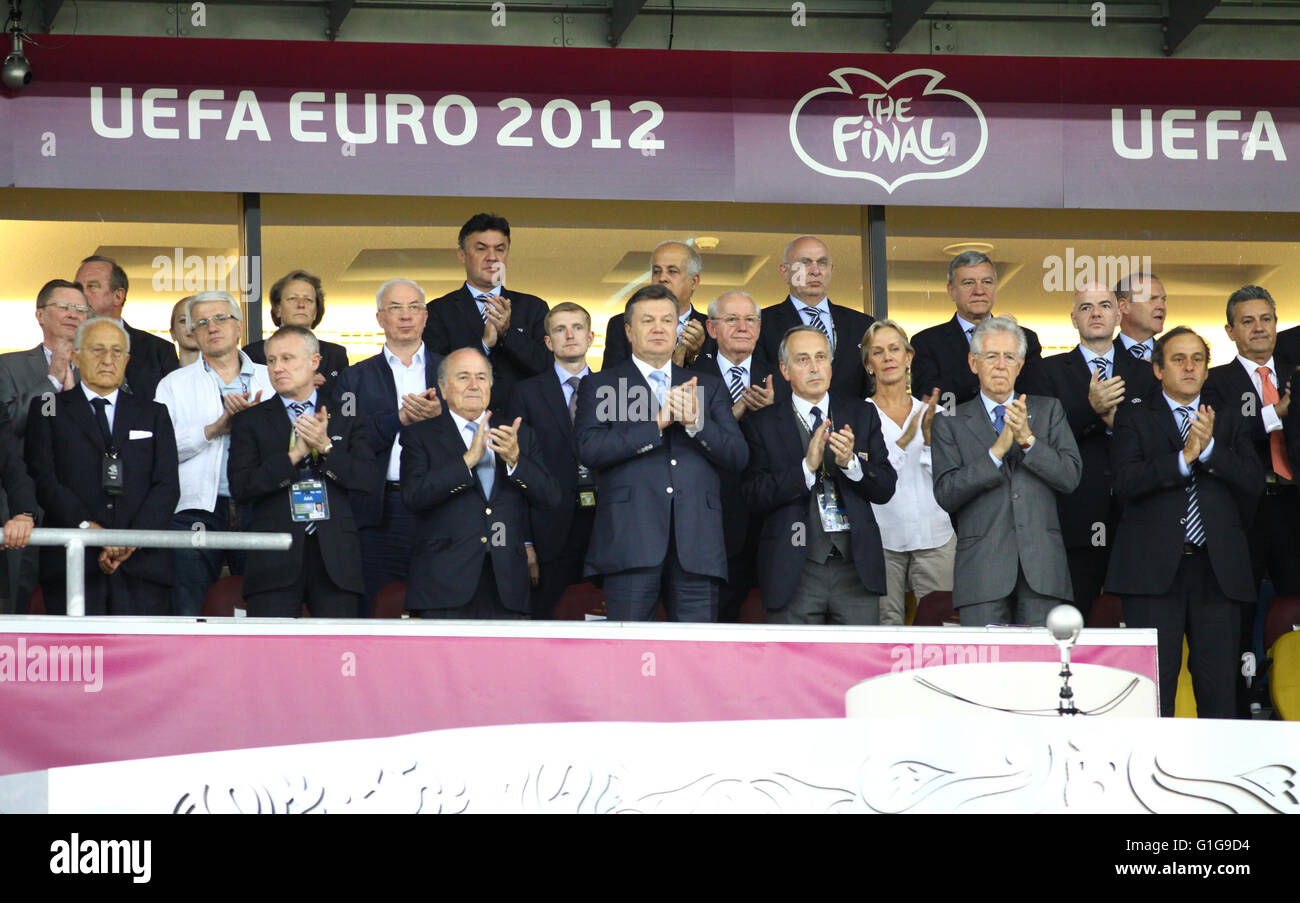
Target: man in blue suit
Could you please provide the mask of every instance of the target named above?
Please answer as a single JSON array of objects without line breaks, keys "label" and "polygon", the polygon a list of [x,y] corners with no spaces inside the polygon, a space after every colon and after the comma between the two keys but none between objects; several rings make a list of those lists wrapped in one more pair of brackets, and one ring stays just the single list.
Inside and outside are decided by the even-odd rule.
[{"label": "man in blue suit", "polygon": [[730,395],[718,376],[673,365],[671,359],[677,336],[678,314],[676,297],[662,285],[649,285],[632,294],[624,309],[624,329],[632,350],[630,359],[581,381],[575,422],[580,460],[595,472],[597,506],[592,541],[587,555],[586,574],[602,576],[610,620],[648,620],[653,618],[661,594],[671,621],[716,621],[720,582],[727,578],[718,469],[742,470],[749,452],[732,413]]},{"label": "man in blue suit", "polygon": [[413,549],[414,519],[401,498],[400,471],[403,429],[443,413],[436,389],[437,368],[444,356],[428,350],[421,339],[428,318],[423,288],[408,279],[390,279],[378,289],[376,318],[386,337],[382,352],[342,371],[336,386],[344,414],[351,408],[366,425],[365,436],[375,456],[365,492],[353,493],[351,501],[359,529],[365,599],[361,615],[368,616],[379,590],[389,583],[408,579]]}]

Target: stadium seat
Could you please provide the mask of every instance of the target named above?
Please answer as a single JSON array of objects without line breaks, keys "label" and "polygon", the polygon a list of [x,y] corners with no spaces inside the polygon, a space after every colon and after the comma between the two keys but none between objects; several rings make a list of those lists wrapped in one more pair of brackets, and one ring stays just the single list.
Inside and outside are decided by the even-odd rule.
[{"label": "stadium seat", "polygon": [[1279,595],[1272,598],[1267,611],[1263,636],[1263,647],[1266,651],[1271,648],[1281,636],[1291,631],[1294,625],[1300,624],[1300,596],[1283,596]]},{"label": "stadium seat", "polygon": [[568,587],[555,606],[554,620],[584,620],[586,614],[605,614],[603,591],[590,582],[583,582]]},{"label": "stadium seat", "polygon": [[739,622],[749,624],[762,624],[767,623],[766,610],[762,602],[759,588],[754,588],[747,596],[740,609]]},{"label": "stadium seat", "polygon": [[952,604],[952,593],[947,591],[937,591],[926,594],[918,602],[916,616],[912,626],[941,626],[947,621],[956,621],[957,617]]},{"label": "stadium seat", "polygon": [[1291,631],[1281,635],[1268,651],[1272,661],[1269,683],[1274,712],[1283,720],[1300,721],[1300,631]]},{"label": "stadium seat", "polygon": [[1123,619],[1122,605],[1120,597],[1114,594],[1104,593],[1095,600],[1089,611],[1086,626],[1090,628],[1118,628]]},{"label": "stadium seat", "polygon": [[44,602],[42,589],[39,586],[34,589],[29,599],[28,614],[35,615],[45,615],[46,611]]},{"label": "stadium seat", "polygon": [[394,581],[384,586],[376,595],[371,616],[373,618],[400,619],[404,611],[405,597],[407,586],[406,581]]},{"label": "stadium seat", "polygon": [[245,605],[242,596],[243,576],[233,575],[218,579],[210,588],[205,595],[201,613],[202,617],[233,617],[235,608],[244,609]]}]

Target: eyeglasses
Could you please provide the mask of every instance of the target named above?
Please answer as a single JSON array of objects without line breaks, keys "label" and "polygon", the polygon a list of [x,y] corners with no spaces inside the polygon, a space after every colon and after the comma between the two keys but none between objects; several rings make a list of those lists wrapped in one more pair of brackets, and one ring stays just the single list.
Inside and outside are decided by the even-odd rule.
[{"label": "eyeglasses", "polygon": [[405,312],[416,315],[427,309],[423,302],[414,302],[407,305],[388,305],[383,308],[384,312],[391,315],[399,315]]},{"label": "eyeglasses", "polygon": [[1021,356],[1017,353],[1013,352],[1005,352],[1001,353],[995,352],[985,352],[980,355],[981,360],[990,365],[998,363],[1000,361],[1010,365],[1015,363],[1021,360]]},{"label": "eyeglasses", "polygon": [[121,347],[91,346],[83,349],[90,355],[96,358],[100,358],[109,357],[113,359],[119,359],[127,354],[126,349]]},{"label": "eyeglasses", "polygon": [[712,318],[714,322],[718,322],[729,328],[734,328],[738,326],[743,322],[746,326],[757,327],[761,324],[761,317],[754,315],[742,317],[738,316],[716,317]]},{"label": "eyeglasses", "polygon": [[63,302],[52,302],[43,305],[43,309],[48,308],[54,308],[63,313],[75,312],[84,316],[89,316],[92,312],[92,307],[81,305],[75,305]]},{"label": "eyeglasses", "polygon": [[231,314],[222,314],[210,317],[200,318],[194,322],[192,329],[201,329],[205,328],[210,324],[223,325],[229,321],[239,319]]}]

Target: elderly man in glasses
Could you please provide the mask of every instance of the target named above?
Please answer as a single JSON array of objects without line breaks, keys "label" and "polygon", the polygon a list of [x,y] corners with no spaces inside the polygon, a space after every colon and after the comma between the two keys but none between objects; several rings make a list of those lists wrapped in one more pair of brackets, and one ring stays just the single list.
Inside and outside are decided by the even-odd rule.
[{"label": "elderly man in glasses", "polygon": [[[242,315],[234,297],[224,291],[204,291],[190,298],[184,318],[200,349],[199,359],[165,376],[159,385],[156,400],[167,407],[174,427],[179,461],[180,498],[171,525],[176,530],[231,530],[236,528],[235,508],[227,478],[230,424],[233,415],[274,395],[265,365],[257,364],[239,349]],[[173,614],[194,616],[200,614],[207,589],[220,577],[223,563],[228,563],[232,573],[242,573],[243,555],[231,551],[193,548],[175,551]]]}]

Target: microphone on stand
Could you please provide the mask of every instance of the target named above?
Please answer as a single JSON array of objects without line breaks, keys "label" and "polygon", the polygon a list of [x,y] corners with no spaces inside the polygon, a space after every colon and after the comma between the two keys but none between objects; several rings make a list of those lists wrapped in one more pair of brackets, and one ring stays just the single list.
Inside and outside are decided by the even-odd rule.
[{"label": "microphone on stand", "polygon": [[1083,617],[1079,610],[1072,605],[1062,604],[1051,609],[1046,618],[1045,624],[1060,652],[1061,670],[1059,675],[1062,679],[1058,709],[1058,715],[1078,715],[1069,681],[1071,676],[1070,665],[1070,650],[1075,644],[1084,625]]}]

